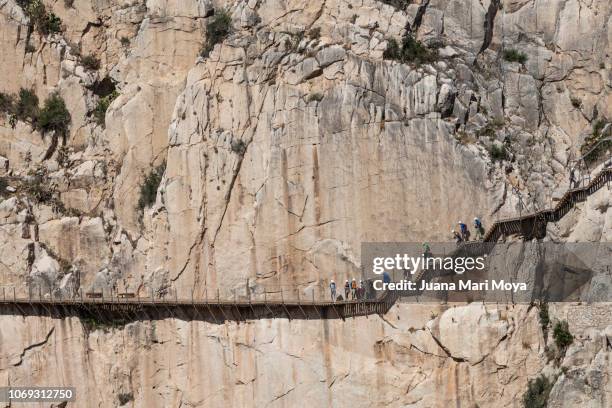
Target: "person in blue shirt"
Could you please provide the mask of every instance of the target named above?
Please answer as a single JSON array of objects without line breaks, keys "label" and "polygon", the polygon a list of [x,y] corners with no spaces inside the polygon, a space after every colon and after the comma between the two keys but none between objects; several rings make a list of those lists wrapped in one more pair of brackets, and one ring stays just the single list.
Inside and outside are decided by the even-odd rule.
[{"label": "person in blue shirt", "polygon": [[483,239],[484,237],[484,228],[481,221],[480,222],[479,218],[474,218],[474,227],[476,231],[476,238],[479,239]]},{"label": "person in blue shirt", "polygon": [[330,287],[332,301],[335,301],[336,299],[336,284],[334,280],[331,280],[330,284],[329,288]]},{"label": "person in blue shirt", "polygon": [[383,283],[390,283],[391,281],[390,275],[386,272],[387,271],[383,272]]},{"label": "person in blue shirt", "polygon": [[460,231],[463,241],[469,241],[469,236],[470,234],[467,225],[461,221],[459,221],[458,224],[460,228]]}]

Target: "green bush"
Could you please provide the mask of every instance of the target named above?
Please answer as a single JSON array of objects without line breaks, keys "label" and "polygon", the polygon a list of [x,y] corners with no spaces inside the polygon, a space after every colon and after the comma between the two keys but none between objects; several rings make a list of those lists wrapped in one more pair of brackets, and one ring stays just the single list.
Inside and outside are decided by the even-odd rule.
[{"label": "green bush", "polygon": [[50,95],[45,101],[43,108],[40,112],[38,119],[38,128],[44,133],[53,131],[57,135],[66,135],[71,121],[71,116],[62,97],[56,92]]},{"label": "green bush", "polygon": [[120,42],[123,47],[126,47],[130,45],[130,39],[127,37],[124,36],[120,38]]},{"label": "green bush", "polygon": [[138,203],[138,210],[141,211],[155,203],[156,198],[158,189],[162,179],[163,174],[165,170],[166,164],[162,163],[161,165],[153,169],[145,178],[144,182],[141,187],[140,193],[140,197]]},{"label": "green bush", "polygon": [[7,187],[8,187],[8,183],[5,178],[1,177],[0,178],[0,195],[2,195],[4,194]]},{"label": "green bush", "polygon": [[30,24],[37,29],[40,34],[45,35],[60,32],[62,28],[60,18],[53,13],[47,11],[41,0],[18,0],[18,3],[30,20]]},{"label": "green bush", "polygon": [[108,332],[112,329],[116,328],[120,328],[124,326],[128,323],[126,319],[117,319],[113,320],[103,319],[94,315],[86,317],[81,317],[80,321],[86,333],[89,333],[98,330],[100,330],[104,332]]},{"label": "green bush", "polygon": [[524,408],[546,408],[549,395],[553,385],[544,375],[541,375],[534,380],[530,380],[528,384],[528,389],[523,396],[523,404]]},{"label": "green bush", "polygon": [[500,145],[493,143],[489,149],[489,154],[492,160],[495,161],[502,161],[507,159],[508,158],[508,154],[504,145]]},{"label": "green bush", "polygon": [[26,195],[33,199],[36,203],[41,204],[50,203],[53,201],[54,191],[50,187],[48,177],[47,179],[46,174],[38,172],[25,180],[22,185],[22,188]]},{"label": "green bush", "polygon": [[487,137],[492,140],[495,136],[496,132],[496,130],[501,128],[502,126],[503,128],[503,122],[497,121],[491,121],[493,122],[488,122],[485,126],[479,129],[475,134],[479,137]]},{"label": "green bush", "polygon": [[504,51],[503,55],[505,60],[509,62],[518,62],[522,64],[524,64],[527,60],[528,59],[527,55],[515,49],[509,49]]},{"label": "green bush", "polygon": [[105,118],[107,110],[110,105],[119,95],[118,91],[113,91],[112,93],[104,97],[100,98],[93,112],[94,121],[99,125],[104,126],[105,124]]},{"label": "green bush", "polygon": [[39,113],[39,100],[36,94],[31,90],[21,88],[18,95],[18,99],[15,108],[15,114],[18,120],[25,121],[30,120],[34,126],[37,121]]},{"label": "green bush", "polygon": [[437,52],[429,49],[413,37],[411,33],[407,33],[403,36],[401,45],[394,39],[388,39],[387,47],[383,54],[383,58],[399,61],[403,63],[414,63],[418,65],[435,61],[437,56]]},{"label": "green bush", "polygon": [[560,321],[555,324],[553,332],[553,337],[557,346],[560,351],[563,351],[567,349],[567,347],[573,343],[573,335],[570,333],[567,321]]},{"label": "green bush", "polygon": [[81,63],[85,69],[96,71],[100,68],[100,60],[93,55],[88,55],[83,57],[82,56]]},{"label": "green bush", "polygon": [[539,315],[539,320],[546,339],[546,335],[550,321],[549,313],[548,308],[548,304],[544,302],[540,304]]},{"label": "green bush", "polygon": [[206,34],[207,36],[206,41],[200,53],[202,57],[208,57],[215,45],[221,42],[230,34],[232,29],[231,25],[232,23],[231,16],[227,10],[221,10],[215,14],[207,24],[206,29]]},{"label": "green bush", "polygon": [[49,34],[58,33],[62,31],[62,23],[60,18],[56,14],[49,12],[45,17],[40,24],[39,29],[41,33],[46,35]]},{"label": "green bush", "polygon": [[11,114],[13,113],[14,107],[14,99],[12,95],[0,92],[0,113]]}]

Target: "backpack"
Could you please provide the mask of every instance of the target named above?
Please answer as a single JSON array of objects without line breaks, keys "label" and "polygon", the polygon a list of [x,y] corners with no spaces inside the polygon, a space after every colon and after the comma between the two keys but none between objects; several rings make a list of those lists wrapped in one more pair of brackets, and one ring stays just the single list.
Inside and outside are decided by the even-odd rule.
[{"label": "backpack", "polygon": [[357,285],[356,281],[352,281],[351,286],[352,289],[357,289]]},{"label": "backpack", "polygon": [[480,230],[482,227],[481,221],[477,219],[476,221],[475,219],[475,227]]}]

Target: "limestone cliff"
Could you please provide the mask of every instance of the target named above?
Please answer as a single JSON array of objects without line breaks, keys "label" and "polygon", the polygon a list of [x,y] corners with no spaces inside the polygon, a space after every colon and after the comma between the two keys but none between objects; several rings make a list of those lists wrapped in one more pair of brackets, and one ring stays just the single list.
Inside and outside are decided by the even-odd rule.
[{"label": "limestone cliff", "polygon": [[[252,0],[248,1],[110,0],[0,0],[0,285],[50,296],[73,296],[77,291],[118,290],[156,295],[201,296],[218,291],[223,298],[283,289],[296,293],[323,293],[329,279],[343,280],[360,272],[360,242],[447,240],[455,222],[479,216],[488,226],[497,219],[550,206],[569,188],[570,170],[584,151],[611,129],[612,6],[608,0]],[[266,404],[292,406],[310,397],[319,405],[395,405],[446,406],[451,403],[510,406],[546,363],[534,310],[511,310],[513,323],[503,319],[501,308],[481,323],[488,339],[471,351],[438,346],[426,328],[454,318],[452,309],[428,323],[429,314],[402,305],[391,316],[343,322],[260,321],[238,326],[175,321],[131,324],[123,329],[85,334],[77,320],[0,317],[0,382],[13,384],[31,374],[40,379],[59,369],[66,380],[83,379],[100,406],[116,406],[120,394],[133,395],[135,406],[202,406]],[[576,360],[562,362],[570,370],[557,380],[550,402],[561,406],[572,398],[593,398],[592,407],[610,400],[606,325],[599,325],[575,349]],[[610,190],[603,189],[548,231],[550,239],[573,241],[611,241]],[[65,134],[46,130],[34,117],[51,94],[62,97],[71,119]],[[20,89],[32,90],[39,102],[33,114],[7,108],[6,99],[18,104]],[[578,388],[590,369],[605,373],[596,392]],[[466,322],[484,313],[471,306],[460,309]],[[393,42],[409,45],[412,58],[391,50]],[[602,162],[596,160],[576,176],[596,173]],[[433,383],[448,386],[448,392],[432,397]],[[55,360],[29,346],[44,341],[42,349],[56,354]],[[414,312],[428,317],[404,326]],[[368,393],[366,386],[375,383],[381,394]],[[228,27],[214,26],[227,13]],[[149,203],[141,201],[150,179]],[[359,383],[354,399],[343,397]],[[508,335],[512,331],[527,331],[524,337]]]},{"label": "limestone cliff", "polygon": [[550,309],[551,317],[567,320],[576,340],[563,354],[557,354],[551,334],[544,338],[536,308],[471,304],[446,308],[438,306],[399,305],[386,315],[351,320],[291,321],[282,319],[222,325],[171,320],[132,323],[121,329],[85,331],[78,319],[20,318],[1,316],[0,381],[4,384],[73,384],[77,386],[79,407],[183,407],[259,406],[294,407],[307,402],[309,406],[359,407],[390,406],[446,407],[450,406],[519,407],[528,381],[543,372],[552,378],[549,407],[606,407],[611,399],[609,307],[567,305]]}]

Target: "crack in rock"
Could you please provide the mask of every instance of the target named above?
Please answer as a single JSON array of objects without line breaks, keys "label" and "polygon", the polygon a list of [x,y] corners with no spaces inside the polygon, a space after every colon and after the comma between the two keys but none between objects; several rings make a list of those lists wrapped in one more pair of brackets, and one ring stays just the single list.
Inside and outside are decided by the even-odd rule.
[{"label": "crack in rock", "polygon": [[42,341],[30,345],[24,348],[19,357],[19,361],[17,363],[13,364],[13,368],[14,367],[20,366],[23,362],[24,358],[28,351],[42,346],[46,344],[53,333],[54,331],[54,327],[51,328],[51,329]]}]

